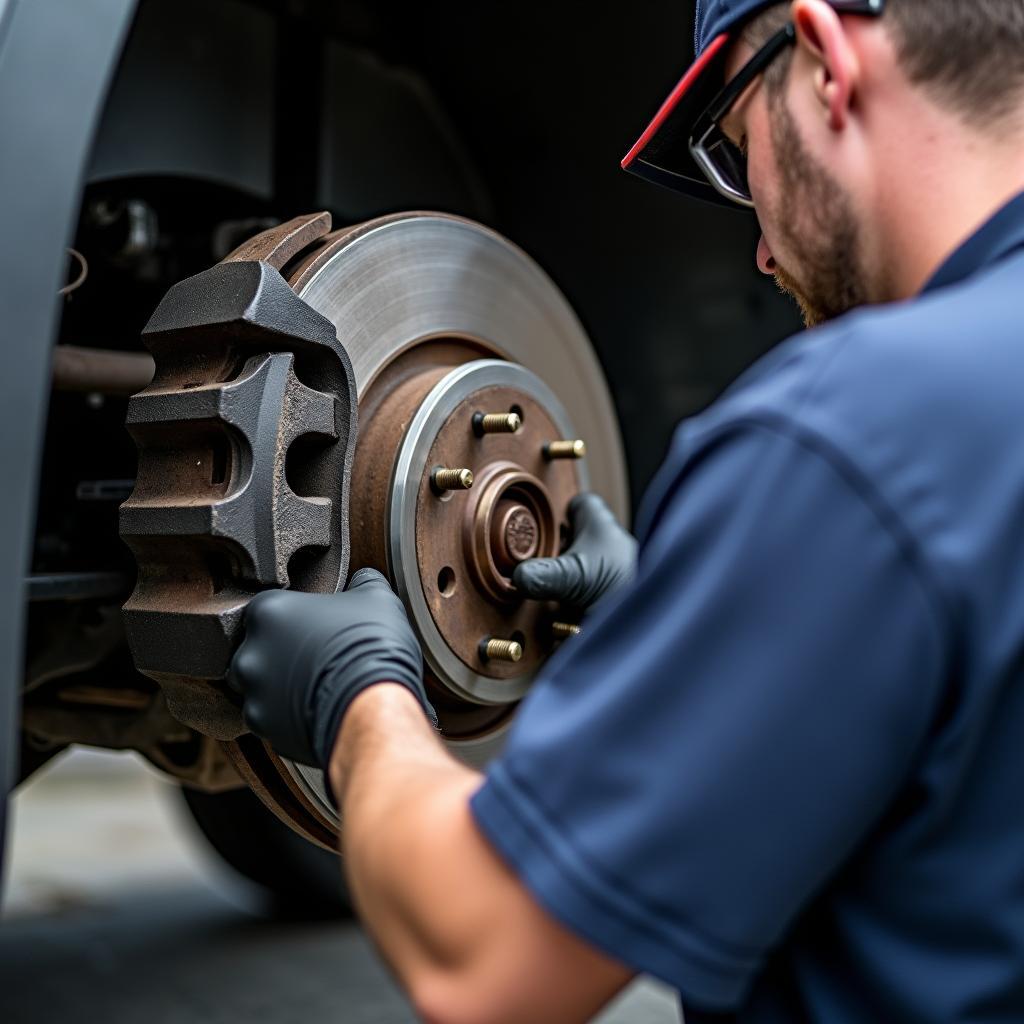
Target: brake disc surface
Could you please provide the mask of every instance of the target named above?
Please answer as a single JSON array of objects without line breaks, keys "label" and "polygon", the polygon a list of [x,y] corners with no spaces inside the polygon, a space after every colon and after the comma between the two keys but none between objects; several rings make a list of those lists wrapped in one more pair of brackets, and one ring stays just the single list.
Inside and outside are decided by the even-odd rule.
[{"label": "brake disc surface", "polygon": [[321,256],[291,281],[299,296],[332,321],[351,359],[360,397],[385,365],[410,346],[431,339],[449,337],[473,340],[502,358],[519,363],[540,377],[555,393],[586,440],[592,487],[604,496],[619,517],[628,516],[628,494],[623,447],[614,406],[592,345],[567,300],[540,267],[518,247],[486,227],[458,218],[433,214],[414,214],[381,219],[341,233]]},{"label": "brake disc surface", "polygon": [[[477,644],[470,622],[462,623],[468,637],[441,631],[428,606],[430,574],[418,572],[415,502],[408,498],[424,489],[423,472],[430,469],[415,449],[428,449],[457,403],[440,404],[431,399],[453,395],[467,397],[502,384],[540,402],[560,436],[585,439],[587,457],[571,469],[577,480],[567,482],[567,493],[591,488],[604,496],[623,522],[628,515],[628,493],[622,444],[612,401],[591,344],[569,304],[548,276],[520,248],[480,225],[447,215],[415,214],[387,218],[340,232],[294,272],[291,282],[299,296],[332,322],[351,358],[360,399],[361,437],[353,479],[353,569],[367,561],[388,572],[407,606],[434,676],[462,697],[500,708],[513,706],[526,692],[539,662],[530,658],[528,671],[502,665],[487,676],[464,663],[451,648]],[[385,561],[356,521],[373,483],[366,479],[367,456],[376,439],[368,417],[381,414],[381,397],[371,395],[375,383],[393,391],[423,367],[448,369],[420,402],[402,434],[383,509],[387,522]],[[467,763],[481,766],[498,751],[509,717],[499,714],[473,735],[446,739],[451,750]],[[289,763],[288,770],[313,800],[334,818],[318,771]],[[522,457],[514,437],[501,439],[512,460],[535,462],[540,447],[533,438],[533,459]],[[566,500],[564,494],[556,516],[564,524]],[[390,447],[372,458],[389,462]],[[396,383],[381,380],[391,367]]]}]

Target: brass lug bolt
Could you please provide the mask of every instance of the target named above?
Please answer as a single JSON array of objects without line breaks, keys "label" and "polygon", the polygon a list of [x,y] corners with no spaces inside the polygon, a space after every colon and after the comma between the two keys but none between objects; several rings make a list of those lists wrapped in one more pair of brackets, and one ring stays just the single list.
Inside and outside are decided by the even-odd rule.
[{"label": "brass lug bolt", "polygon": [[553,636],[558,639],[566,639],[571,637],[580,635],[582,631],[580,626],[573,624],[561,622],[554,622],[551,627]]},{"label": "brass lug bolt", "polygon": [[518,663],[523,658],[523,647],[519,642],[489,638],[484,638],[480,643],[480,656],[483,661],[500,661],[512,663]]},{"label": "brass lug bolt", "polygon": [[485,414],[477,411],[473,416],[472,422],[474,433],[479,437],[489,434],[516,434],[522,426],[522,418],[518,413],[496,414]]},{"label": "brass lug bolt", "polygon": [[474,476],[471,470],[464,468],[452,468],[438,467],[433,470],[431,477],[431,483],[434,490],[439,493],[460,490],[468,490],[473,486]]},{"label": "brass lug bolt", "polygon": [[566,459],[583,459],[586,454],[586,446],[584,440],[559,440],[548,443],[544,448],[544,457],[549,460]]}]

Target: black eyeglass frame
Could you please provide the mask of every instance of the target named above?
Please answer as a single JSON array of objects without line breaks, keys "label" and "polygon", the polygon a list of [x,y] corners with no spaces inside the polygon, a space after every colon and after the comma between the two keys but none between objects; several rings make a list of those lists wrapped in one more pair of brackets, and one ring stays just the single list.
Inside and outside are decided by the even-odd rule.
[{"label": "black eyeglass frame", "polygon": [[[720,123],[757,77],[764,72],[785,49],[796,42],[796,27],[790,22],[772,36],[715,97],[701,116],[695,122],[689,145],[691,155],[712,186],[724,197],[747,208],[754,208],[754,203],[748,187],[742,189],[728,179],[710,154],[707,145],[709,139],[717,130],[733,149],[737,149],[722,131]],[[878,17],[884,12],[885,0],[830,0],[830,5],[839,13]]]}]

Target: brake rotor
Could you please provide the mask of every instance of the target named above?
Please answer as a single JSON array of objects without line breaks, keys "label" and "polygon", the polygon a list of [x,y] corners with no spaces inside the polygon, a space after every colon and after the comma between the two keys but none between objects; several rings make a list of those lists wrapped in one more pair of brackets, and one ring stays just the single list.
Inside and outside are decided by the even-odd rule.
[{"label": "brake rotor", "polygon": [[[424,651],[429,692],[450,750],[470,764],[481,765],[496,753],[517,704],[558,642],[553,630],[556,606],[519,600],[510,582],[515,565],[524,558],[557,554],[565,544],[568,501],[581,490],[597,490],[622,519],[629,513],[624,458],[613,405],[589,341],[564,297],[533,261],[511,243],[481,225],[439,214],[403,214],[325,234],[325,215],[300,219],[253,239],[229,258],[274,262],[298,296],[332,323],[352,363],[358,397],[359,437],[352,469],[349,520],[352,570],[367,565],[385,572],[403,599]],[[280,759],[251,735],[226,744],[242,775],[273,811],[308,838],[332,845],[339,824],[318,771]]]}]

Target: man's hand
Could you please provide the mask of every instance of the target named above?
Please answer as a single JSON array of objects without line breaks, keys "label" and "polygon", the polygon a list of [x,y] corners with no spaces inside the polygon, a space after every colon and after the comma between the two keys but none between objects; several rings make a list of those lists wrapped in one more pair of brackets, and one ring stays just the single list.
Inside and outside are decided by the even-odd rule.
[{"label": "man's hand", "polygon": [[436,718],[427,700],[422,679],[422,654],[401,603],[379,571],[364,569],[354,574],[345,593],[326,595],[272,590],[256,596],[247,608],[245,640],[233,659],[230,682],[244,697],[243,715],[251,730],[268,741],[280,755],[326,769],[342,720],[353,699],[367,687],[386,682],[399,684],[411,691],[431,719]]},{"label": "man's hand", "polygon": [[635,573],[637,557],[637,542],[618,522],[602,498],[592,492],[575,496],[569,507],[569,516],[574,540],[566,553],[559,557],[530,559],[517,566],[513,575],[513,581],[517,589],[527,597],[539,600],[555,600],[580,609],[589,608],[606,593],[628,581]]}]

